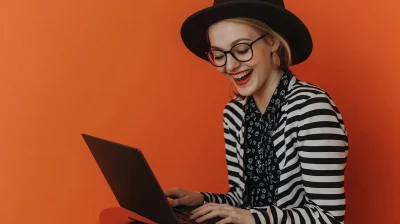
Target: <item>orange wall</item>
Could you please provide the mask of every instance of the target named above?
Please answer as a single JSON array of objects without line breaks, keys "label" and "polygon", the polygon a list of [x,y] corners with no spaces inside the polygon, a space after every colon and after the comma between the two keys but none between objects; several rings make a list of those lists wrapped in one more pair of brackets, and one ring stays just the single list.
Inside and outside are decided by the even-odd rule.
[{"label": "orange wall", "polygon": [[[80,136],[80,132],[86,132],[139,147],[143,150],[163,188],[169,188],[176,185],[193,190],[223,191],[227,190],[222,127],[222,109],[228,98],[228,81],[206,62],[199,61],[186,50],[180,40],[179,31],[181,23],[191,12],[211,4],[211,0],[136,1],[132,0],[109,1],[101,0],[0,0],[0,219],[1,223],[78,223],[96,223],[101,210],[118,205]],[[399,147],[400,106],[398,95],[400,45],[400,22],[398,15],[399,2],[392,0],[386,2],[366,0],[345,1],[286,0],[287,7],[299,15],[310,28],[315,42],[314,52],[309,61],[292,69],[300,78],[321,86],[332,95],[343,115],[349,132],[350,148],[346,180],[346,187],[348,199],[347,223],[395,223],[400,206]]]}]

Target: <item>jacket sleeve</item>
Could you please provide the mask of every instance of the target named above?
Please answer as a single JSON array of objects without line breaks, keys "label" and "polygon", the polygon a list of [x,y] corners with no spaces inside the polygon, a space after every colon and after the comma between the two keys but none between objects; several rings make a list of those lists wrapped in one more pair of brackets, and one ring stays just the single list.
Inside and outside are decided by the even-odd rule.
[{"label": "jacket sleeve", "polygon": [[284,209],[274,206],[261,207],[249,209],[258,224],[276,223],[274,224],[289,223],[299,224],[308,223],[312,224],[317,223],[331,224],[335,223],[344,223],[345,207],[344,172],[347,158],[348,144],[347,133],[341,115],[333,102],[327,94],[317,94],[303,102],[297,116],[297,149],[300,161],[302,182],[305,192],[305,203],[300,207]]},{"label": "jacket sleeve", "polygon": [[241,118],[237,111],[241,111],[234,108],[240,106],[239,103],[230,103],[225,107],[223,119],[224,136],[227,168],[228,172],[228,177],[229,191],[224,194],[219,194],[208,192],[199,192],[203,195],[205,203],[210,202],[224,204],[228,204],[237,207],[241,207],[243,203],[242,198],[244,189],[243,176],[242,160],[238,151],[238,147],[240,147],[237,134],[240,128],[238,124],[236,124],[240,122]]}]

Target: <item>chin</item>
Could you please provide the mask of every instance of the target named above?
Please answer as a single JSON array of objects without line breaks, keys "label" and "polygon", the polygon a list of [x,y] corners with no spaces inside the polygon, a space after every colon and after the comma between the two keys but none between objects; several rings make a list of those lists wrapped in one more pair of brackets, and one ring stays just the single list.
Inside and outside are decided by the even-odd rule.
[{"label": "chin", "polygon": [[255,91],[251,88],[239,88],[241,87],[237,88],[239,94],[242,96],[246,97],[251,96],[254,92]]},{"label": "chin", "polygon": [[246,97],[253,95],[256,90],[257,90],[257,86],[256,82],[253,81],[255,80],[250,80],[250,82],[243,86],[241,86],[235,85],[238,93],[243,96]]}]

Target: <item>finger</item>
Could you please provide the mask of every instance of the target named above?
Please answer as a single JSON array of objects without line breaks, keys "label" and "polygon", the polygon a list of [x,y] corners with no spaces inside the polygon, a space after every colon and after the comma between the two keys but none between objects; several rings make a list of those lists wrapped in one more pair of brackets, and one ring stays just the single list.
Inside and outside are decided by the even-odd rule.
[{"label": "finger", "polygon": [[192,219],[196,219],[209,213],[215,210],[226,210],[226,213],[232,212],[234,211],[234,207],[226,204],[222,204],[210,203],[199,208],[194,211],[192,216],[189,217]]},{"label": "finger", "polygon": [[229,210],[233,210],[234,207],[230,205],[226,204],[209,203],[206,204],[201,206],[195,209],[191,212],[193,214],[199,212],[201,210],[206,209],[212,207],[210,208],[222,207]]},{"label": "finger", "polygon": [[238,220],[238,218],[230,216],[228,217],[227,217],[217,222],[216,224],[222,224],[239,223]]},{"label": "finger", "polygon": [[179,198],[184,196],[183,193],[184,192],[180,189],[175,187],[176,188],[169,189],[165,191],[164,190],[164,194],[168,197],[173,198]]},{"label": "finger", "polygon": [[207,213],[221,206],[221,205],[214,203],[208,203],[195,209],[191,212],[192,214],[192,216],[190,216],[194,219]]},{"label": "finger", "polygon": [[171,205],[175,207],[176,206],[186,206],[190,205],[190,201],[191,202],[189,198],[190,197],[185,197],[187,196],[180,198],[179,199],[175,199],[170,202]]},{"label": "finger", "polygon": [[209,206],[211,206],[209,205],[214,203],[208,203],[206,204],[205,204],[196,208],[197,209],[192,210],[191,213],[194,214],[203,209]]},{"label": "finger", "polygon": [[195,220],[197,222],[204,222],[204,221],[212,218],[219,217],[225,218],[230,216],[232,212],[228,210],[222,208],[218,208],[202,216]]}]

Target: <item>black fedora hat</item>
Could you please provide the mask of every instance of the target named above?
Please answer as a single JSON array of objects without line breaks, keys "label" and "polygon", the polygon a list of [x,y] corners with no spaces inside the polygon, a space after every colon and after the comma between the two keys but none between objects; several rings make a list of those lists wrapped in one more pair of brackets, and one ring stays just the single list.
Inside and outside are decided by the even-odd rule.
[{"label": "black fedora hat", "polygon": [[264,22],[272,29],[283,37],[289,44],[292,54],[292,65],[298,64],[306,60],[311,54],[313,45],[311,36],[305,24],[295,15],[286,9],[282,0],[214,0],[213,6],[201,10],[193,14],[185,20],[181,28],[181,38],[186,47],[193,53],[202,59],[207,60],[207,53],[210,47],[207,41],[206,33],[210,25],[225,19],[242,17],[255,19]]}]

